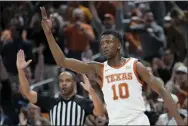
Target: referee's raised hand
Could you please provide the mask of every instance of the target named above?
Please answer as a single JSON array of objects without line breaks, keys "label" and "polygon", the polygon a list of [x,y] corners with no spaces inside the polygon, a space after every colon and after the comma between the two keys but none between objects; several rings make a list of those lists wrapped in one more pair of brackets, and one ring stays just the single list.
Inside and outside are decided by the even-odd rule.
[{"label": "referee's raised hand", "polygon": [[89,90],[93,90],[93,89],[91,85],[89,80],[86,75],[82,74],[83,80],[85,82],[80,82],[80,83],[85,90],[89,92],[91,91]]},{"label": "referee's raised hand", "polygon": [[26,63],[25,59],[25,56],[24,51],[20,49],[17,54],[17,62],[16,60],[17,69],[25,69],[32,61],[33,60],[28,60]]}]

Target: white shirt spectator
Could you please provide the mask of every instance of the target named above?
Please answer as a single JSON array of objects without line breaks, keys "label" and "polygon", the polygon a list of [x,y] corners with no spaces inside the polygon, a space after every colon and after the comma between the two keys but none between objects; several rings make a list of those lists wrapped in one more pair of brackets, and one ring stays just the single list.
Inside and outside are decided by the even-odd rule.
[{"label": "white shirt spectator", "polygon": [[[158,121],[157,120],[156,125],[177,125],[177,124],[174,118],[172,117],[173,118],[169,118],[168,113],[164,113],[160,115]],[[172,98],[177,105],[179,101],[179,100],[177,96],[175,94],[171,94]],[[160,102],[163,102],[163,99],[162,98],[158,98],[159,103]]]}]

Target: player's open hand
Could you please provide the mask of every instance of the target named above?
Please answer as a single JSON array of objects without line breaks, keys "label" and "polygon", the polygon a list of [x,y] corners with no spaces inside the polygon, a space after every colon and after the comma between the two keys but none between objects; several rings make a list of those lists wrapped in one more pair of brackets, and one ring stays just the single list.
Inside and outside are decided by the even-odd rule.
[{"label": "player's open hand", "polygon": [[93,89],[91,85],[89,80],[86,75],[82,74],[83,80],[85,82],[80,82],[80,83],[85,90],[89,92],[91,91],[89,90],[93,90]]},{"label": "player's open hand", "polygon": [[28,60],[26,63],[25,59],[25,55],[23,50],[19,50],[17,54],[17,62],[16,60],[17,69],[20,70],[18,69],[23,69],[27,67],[32,61],[33,60]]},{"label": "player's open hand", "polygon": [[47,15],[47,13],[45,8],[44,7],[40,7],[42,18],[41,24],[43,29],[45,33],[49,33],[51,31],[52,25],[52,16],[51,14],[49,18]]}]

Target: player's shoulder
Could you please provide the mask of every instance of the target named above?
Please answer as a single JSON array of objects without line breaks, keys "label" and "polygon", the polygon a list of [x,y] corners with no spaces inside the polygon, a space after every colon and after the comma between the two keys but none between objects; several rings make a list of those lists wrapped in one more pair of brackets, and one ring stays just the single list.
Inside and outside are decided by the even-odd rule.
[{"label": "player's shoulder", "polygon": [[134,57],[128,57],[130,58],[126,58],[124,59],[135,61],[140,61],[140,60]]},{"label": "player's shoulder", "polygon": [[94,64],[100,65],[104,64],[96,61],[91,61],[87,63],[90,64]]},{"label": "player's shoulder", "polygon": [[144,61],[143,61],[140,59],[132,57],[131,56],[128,60],[132,61],[134,64],[135,65],[141,65],[145,64]]}]

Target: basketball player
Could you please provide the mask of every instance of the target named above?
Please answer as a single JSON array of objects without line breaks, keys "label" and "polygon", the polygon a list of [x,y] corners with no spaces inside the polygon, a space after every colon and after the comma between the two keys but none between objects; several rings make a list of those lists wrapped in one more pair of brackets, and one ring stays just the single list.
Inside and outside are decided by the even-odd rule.
[{"label": "basketball player", "polygon": [[53,36],[51,31],[52,23],[51,18],[48,18],[44,7],[41,7],[42,21],[42,26],[50,48],[53,55],[57,64],[66,68],[74,71],[80,73],[97,73],[99,77],[103,80],[103,83],[100,85],[103,92],[106,105],[109,117],[109,125],[149,125],[148,119],[144,113],[145,110],[144,103],[142,96],[142,83],[145,82],[164,99],[164,101],[168,107],[169,110],[176,120],[178,125],[182,125],[183,121],[180,116],[177,110],[176,106],[169,93],[161,85],[152,74],[150,74],[144,66],[137,59],[131,58],[125,58],[121,57],[120,52],[121,44],[122,40],[121,36],[117,33],[111,30],[106,30],[102,35],[100,41],[100,46],[102,51],[107,58],[107,61],[102,64],[97,62],[87,63],[74,59],[70,58],[66,58],[56,42]]}]

